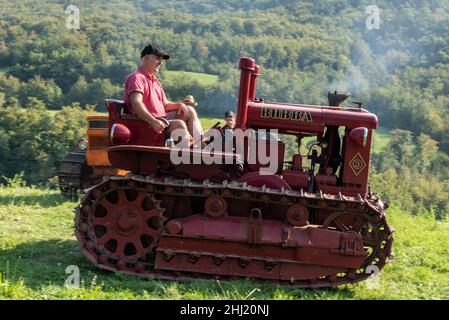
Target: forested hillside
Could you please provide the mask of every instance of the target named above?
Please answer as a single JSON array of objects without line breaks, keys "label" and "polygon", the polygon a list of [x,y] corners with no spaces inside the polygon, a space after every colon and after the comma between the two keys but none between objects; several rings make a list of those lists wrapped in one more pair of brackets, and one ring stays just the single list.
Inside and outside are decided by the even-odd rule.
[{"label": "forested hillside", "polygon": [[[235,109],[238,80],[237,61],[241,54],[253,57],[262,68],[257,94],[269,101],[296,102],[326,104],[326,93],[330,90],[348,90],[353,95],[344,105],[349,106],[352,101],[362,101],[368,109],[378,114],[382,126],[393,130],[391,145],[373,158],[373,184],[387,196],[414,211],[430,210],[440,217],[449,212],[449,169],[449,122],[445,120],[449,107],[449,1],[392,1],[380,0],[375,3],[379,9],[379,29],[366,28],[367,8],[373,1],[337,0],[333,1],[247,0],[206,1],[142,0],[129,1],[109,0],[72,1],[80,10],[80,30],[67,29],[66,1],[23,0],[16,2],[0,0],[0,174],[10,177],[23,170],[29,183],[43,182],[55,174],[56,163],[76,141],[75,132],[82,132],[82,125],[65,130],[68,120],[46,119],[39,110],[52,109],[57,110],[68,105],[73,118],[80,119],[83,109],[91,105],[102,111],[104,98],[122,98],[123,80],[137,65],[141,48],[148,43],[158,43],[173,55],[162,71],[160,77],[170,98],[175,100],[192,93],[199,102],[199,111],[202,115],[219,114],[228,109]],[[173,78],[166,70],[199,72],[218,76],[218,81],[200,83],[187,74]],[[41,132],[70,132],[65,135],[58,135],[52,140]],[[57,141],[57,151],[47,141]],[[24,145],[19,138],[33,141]],[[26,113],[35,117],[26,120]]]}]

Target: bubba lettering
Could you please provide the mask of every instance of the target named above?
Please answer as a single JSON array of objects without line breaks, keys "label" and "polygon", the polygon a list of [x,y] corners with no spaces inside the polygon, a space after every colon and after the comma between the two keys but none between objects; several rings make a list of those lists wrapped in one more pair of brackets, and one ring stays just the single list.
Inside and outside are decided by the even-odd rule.
[{"label": "bubba lettering", "polygon": [[284,120],[292,120],[297,121],[312,122],[312,116],[310,112],[305,112],[293,110],[274,109],[266,108],[262,108],[261,113],[261,117],[264,118],[268,118]]}]

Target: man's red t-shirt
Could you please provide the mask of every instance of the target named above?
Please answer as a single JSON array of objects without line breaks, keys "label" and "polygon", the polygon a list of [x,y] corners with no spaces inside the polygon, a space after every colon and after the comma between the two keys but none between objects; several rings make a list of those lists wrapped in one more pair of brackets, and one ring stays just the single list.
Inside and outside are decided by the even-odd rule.
[{"label": "man's red t-shirt", "polygon": [[158,80],[154,75],[147,74],[140,66],[136,71],[128,75],[124,88],[124,100],[130,113],[135,114],[130,99],[131,92],[139,92],[143,94],[143,102],[150,113],[155,117],[165,116],[166,114],[163,102],[166,100],[166,96],[162,86]]}]

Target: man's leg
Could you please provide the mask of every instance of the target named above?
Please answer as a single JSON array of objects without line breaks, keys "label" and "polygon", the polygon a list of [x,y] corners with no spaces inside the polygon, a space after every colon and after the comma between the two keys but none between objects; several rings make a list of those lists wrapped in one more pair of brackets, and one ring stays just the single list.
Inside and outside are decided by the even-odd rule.
[{"label": "man's leg", "polygon": [[173,134],[176,129],[175,137],[173,137],[175,143],[179,143],[179,138],[184,139],[184,142],[186,142],[186,147],[190,144],[191,140],[191,136],[184,121],[179,119],[175,119],[173,120],[169,120],[168,132],[170,133],[170,139],[172,136],[172,132]]},{"label": "man's leg", "polygon": [[189,114],[182,117],[178,117],[177,111],[172,111],[167,113],[167,119],[171,120],[174,119],[180,119],[184,121],[190,134],[194,139],[195,143],[197,143],[201,140],[203,132],[202,126],[197,114],[196,110],[192,107],[191,106],[187,106],[188,108]]},{"label": "man's leg", "polygon": [[183,117],[178,116],[177,111],[172,111],[168,112],[166,116],[168,120],[180,119],[184,121],[187,125],[187,127],[189,131],[192,136],[196,136],[194,135],[200,136],[203,132],[202,126],[195,109],[191,106],[187,106],[189,111],[188,115],[181,116]]},{"label": "man's leg", "polygon": [[203,133],[203,129],[200,121],[196,111],[193,107],[189,106],[188,105],[189,114],[188,118],[185,120],[187,124],[188,129],[192,136],[196,137],[197,136],[201,136]]}]

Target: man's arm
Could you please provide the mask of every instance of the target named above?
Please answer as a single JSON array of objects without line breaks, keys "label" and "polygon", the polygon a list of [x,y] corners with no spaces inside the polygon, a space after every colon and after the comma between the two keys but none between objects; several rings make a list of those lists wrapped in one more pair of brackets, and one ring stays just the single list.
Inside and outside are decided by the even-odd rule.
[{"label": "man's arm", "polygon": [[132,104],[133,108],[134,111],[139,118],[144,121],[150,124],[150,125],[156,132],[161,133],[166,127],[166,125],[162,121],[157,119],[148,111],[143,102],[143,97],[142,93],[138,92],[133,92],[130,96],[130,100]]},{"label": "man's arm", "polygon": [[165,102],[164,100],[164,105],[166,112],[175,111],[177,111],[179,107],[179,103],[177,102],[171,102],[167,100]]},{"label": "man's arm", "polygon": [[166,99],[164,99],[164,107],[166,111],[167,112],[174,111],[178,111],[178,116],[179,114],[182,118],[183,117],[188,115],[188,109],[186,105],[182,102],[181,101],[177,102],[173,102],[169,101]]}]

